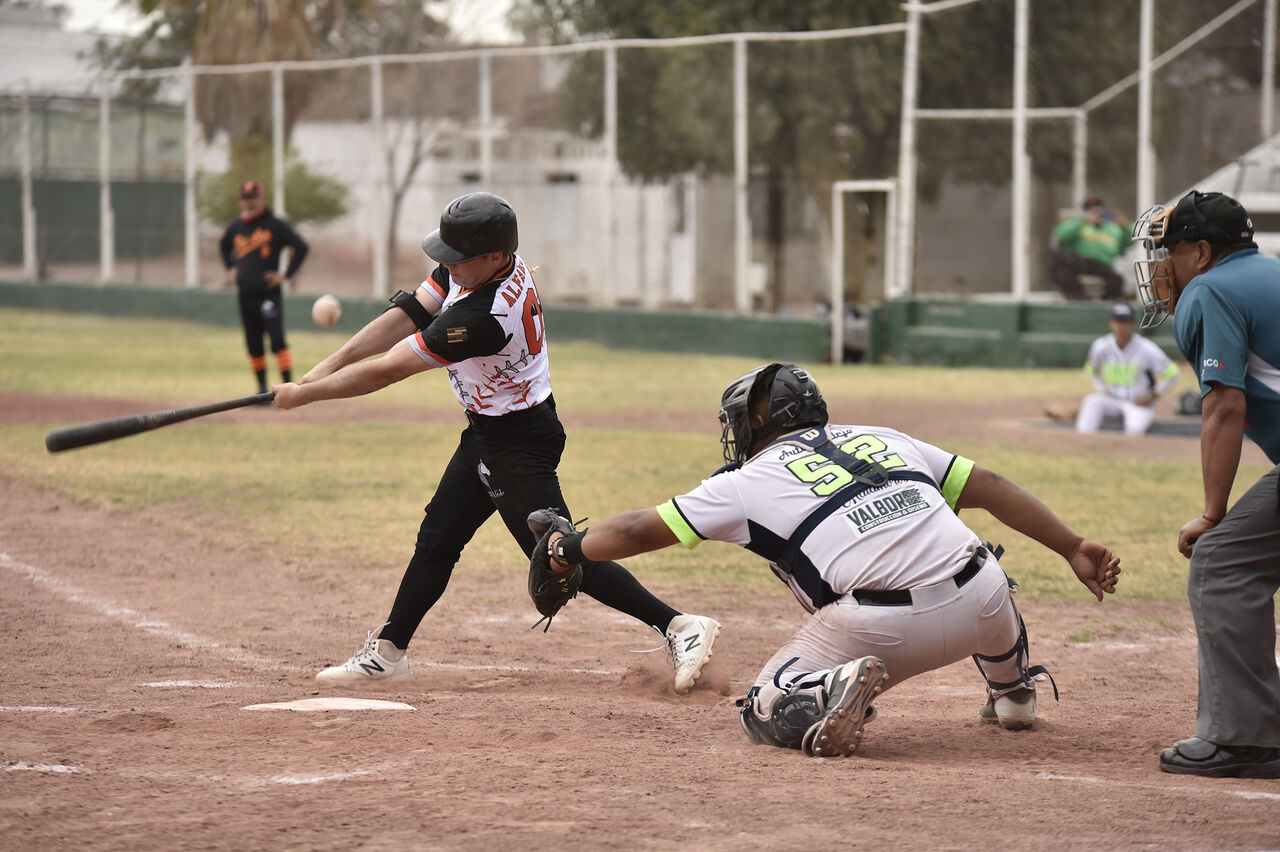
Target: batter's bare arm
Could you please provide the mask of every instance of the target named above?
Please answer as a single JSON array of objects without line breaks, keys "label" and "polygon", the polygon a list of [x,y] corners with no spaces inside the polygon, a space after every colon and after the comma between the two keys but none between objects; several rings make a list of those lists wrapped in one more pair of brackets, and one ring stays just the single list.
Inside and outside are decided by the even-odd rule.
[{"label": "batter's bare arm", "polygon": [[957,508],[982,508],[1009,527],[1031,538],[1057,553],[1067,560],[1081,582],[1101,601],[1104,593],[1114,593],[1120,560],[1109,548],[1078,535],[1043,503],[1017,484],[994,472],[975,465],[957,502]]},{"label": "batter's bare arm", "polygon": [[[660,517],[656,509],[648,508],[615,516],[572,538],[577,538],[585,561],[610,561],[665,548],[678,542],[677,536]],[[553,563],[565,567],[575,563],[556,560],[553,553]],[[553,547],[560,536],[553,534],[548,544]]]},{"label": "batter's bare arm", "polygon": [[309,384],[335,373],[343,368],[361,361],[370,356],[386,352],[395,344],[414,332],[414,324],[404,311],[393,309],[382,313],[357,332],[337,350],[314,367],[303,376],[299,384]]},{"label": "batter's bare arm", "polygon": [[276,408],[289,409],[313,402],[328,399],[348,398],[368,394],[429,368],[413,349],[407,339],[401,339],[384,357],[348,365],[332,373],[302,384],[286,383],[272,387]]}]

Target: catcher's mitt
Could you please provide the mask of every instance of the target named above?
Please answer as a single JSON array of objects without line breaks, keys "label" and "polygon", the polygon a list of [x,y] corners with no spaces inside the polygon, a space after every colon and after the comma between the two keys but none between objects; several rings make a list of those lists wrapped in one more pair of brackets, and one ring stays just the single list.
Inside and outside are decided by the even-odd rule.
[{"label": "catcher's mitt", "polygon": [[544,633],[548,630],[552,619],[569,600],[576,596],[582,583],[582,569],[580,563],[564,570],[557,570],[548,553],[548,542],[552,532],[571,535],[576,532],[575,526],[553,509],[540,509],[531,513],[527,519],[528,526],[538,539],[530,555],[530,567],[528,579],[529,595],[543,618],[533,625],[534,629],[545,621]]}]

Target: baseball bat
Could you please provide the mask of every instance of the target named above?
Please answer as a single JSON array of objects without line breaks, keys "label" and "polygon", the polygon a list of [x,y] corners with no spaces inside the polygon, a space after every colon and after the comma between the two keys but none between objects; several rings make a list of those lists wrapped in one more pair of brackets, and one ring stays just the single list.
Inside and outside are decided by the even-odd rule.
[{"label": "baseball bat", "polygon": [[47,451],[54,453],[109,441],[206,415],[271,401],[274,397],[273,391],[255,395],[182,408],[131,415],[90,422],[48,433],[45,440]]}]

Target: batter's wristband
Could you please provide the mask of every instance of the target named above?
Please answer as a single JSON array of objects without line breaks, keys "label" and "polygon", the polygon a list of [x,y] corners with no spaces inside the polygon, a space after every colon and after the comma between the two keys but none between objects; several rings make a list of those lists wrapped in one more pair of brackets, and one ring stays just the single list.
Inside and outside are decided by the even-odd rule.
[{"label": "batter's wristband", "polygon": [[582,549],[582,542],[587,531],[583,531],[559,538],[554,546],[555,556],[559,561],[569,565],[575,565],[586,561]]}]

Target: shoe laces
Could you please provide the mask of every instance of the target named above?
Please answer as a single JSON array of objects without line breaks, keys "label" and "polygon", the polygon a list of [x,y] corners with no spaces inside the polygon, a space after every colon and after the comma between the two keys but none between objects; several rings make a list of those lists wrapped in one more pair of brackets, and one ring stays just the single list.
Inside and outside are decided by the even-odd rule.
[{"label": "shoe laces", "polygon": [[376,654],[379,638],[375,637],[375,633],[380,633],[381,630],[391,622],[388,621],[377,628],[368,631],[367,637],[362,649],[353,656],[352,661],[353,662],[361,658],[371,656]]}]

